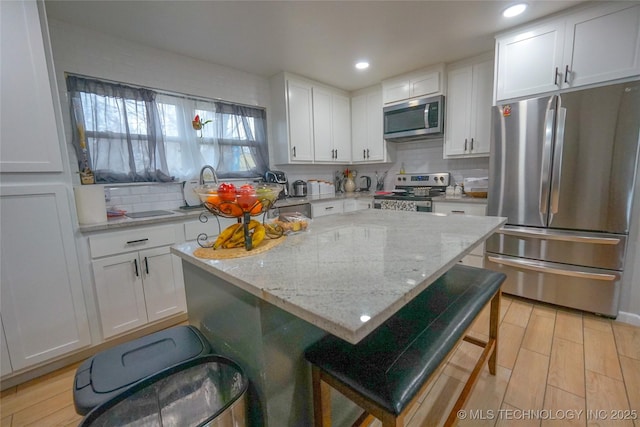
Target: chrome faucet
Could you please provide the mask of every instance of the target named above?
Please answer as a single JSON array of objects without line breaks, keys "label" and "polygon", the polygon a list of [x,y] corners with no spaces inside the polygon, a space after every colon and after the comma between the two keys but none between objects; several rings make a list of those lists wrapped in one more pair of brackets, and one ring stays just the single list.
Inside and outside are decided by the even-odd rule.
[{"label": "chrome faucet", "polygon": [[215,170],[212,166],[208,165],[204,165],[206,166],[203,166],[200,172],[199,181],[199,185],[204,185],[205,183],[204,176],[204,172],[207,168],[208,169],[212,172],[214,182],[217,186],[218,180],[217,175]]}]

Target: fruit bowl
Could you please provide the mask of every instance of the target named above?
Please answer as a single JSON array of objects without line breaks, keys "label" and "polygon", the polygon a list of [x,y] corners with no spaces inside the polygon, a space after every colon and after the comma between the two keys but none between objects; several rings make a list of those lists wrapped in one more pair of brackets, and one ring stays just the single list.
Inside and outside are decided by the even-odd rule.
[{"label": "fruit bowl", "polygon": [[256,216],[262,214],[272,207],[283,187],[279,184],[271,183],[262,183],[254,186],[247,184],[237,188],[231,184],[225,183],[218,185],[207,184],[199,186],[193,189],[207,209],[214,214],[219,216],[236,218],[246,216]]}]

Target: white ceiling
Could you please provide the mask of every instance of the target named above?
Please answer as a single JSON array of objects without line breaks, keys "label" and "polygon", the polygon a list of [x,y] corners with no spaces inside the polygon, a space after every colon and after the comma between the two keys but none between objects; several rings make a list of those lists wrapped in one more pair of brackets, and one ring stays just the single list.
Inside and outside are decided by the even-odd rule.
[{"label": "white ceiling", "polygon": [[[302,75],[349,91],[369,86],[387,78],[440,62],[449,62],[493,50],[495,33],[576,5],[582,1],[551,1],[527,0],[529,8],[522,16],[508,20],[501,16],[501,11],[515,1],[492,0],[460,1],[225,1],[200,1],[180,0],[158,1],[46,0],[47,13],[49,17],[147,45],[267,77],[284,70]],[[355,71],[354,62],[366,58],[372,65],[367,71]]]}]

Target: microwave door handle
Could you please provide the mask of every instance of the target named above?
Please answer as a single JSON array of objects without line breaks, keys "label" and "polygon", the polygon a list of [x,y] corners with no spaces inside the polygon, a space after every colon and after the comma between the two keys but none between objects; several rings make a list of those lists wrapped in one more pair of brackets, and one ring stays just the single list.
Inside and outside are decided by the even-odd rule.
[{"label": "microwave door handle", "polygon": [[424,115],[424,125],[425,129],[429,129],[429,115],[431,107],[431,103],[427,103],[425,106]]}]

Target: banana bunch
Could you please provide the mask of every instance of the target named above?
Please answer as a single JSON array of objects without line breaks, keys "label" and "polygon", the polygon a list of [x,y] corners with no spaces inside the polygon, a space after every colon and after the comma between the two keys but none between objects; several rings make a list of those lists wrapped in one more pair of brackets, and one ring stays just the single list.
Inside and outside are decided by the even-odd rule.
[{"label": "banana bunch", "polygon": [[[213,246],[214,249],[223,248],[228,249],[242,247],[245,245],[243,223],[237,223],[228,227],[220,233]],[[252,247],[254,248],[260,244],[264,239],[267,232],[265,227],[259,222],[255,220],[251,220],[248,225],[250,235],[252,242]]]}]

